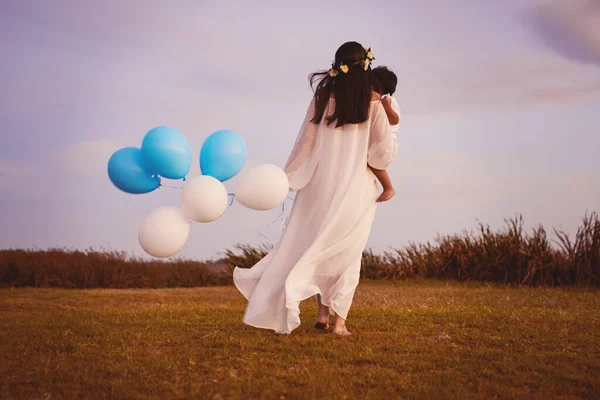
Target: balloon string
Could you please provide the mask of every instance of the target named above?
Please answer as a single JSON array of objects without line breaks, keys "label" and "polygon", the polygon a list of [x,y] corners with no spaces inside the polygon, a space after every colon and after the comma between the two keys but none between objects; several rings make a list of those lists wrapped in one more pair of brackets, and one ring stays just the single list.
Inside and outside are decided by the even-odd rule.
[{"label": "balloon string", "polygon": [[[285,200],[281,205],[281,211],[277,217],[274,220],[267,224],[267,228],[271,226],[281,218],[280,230],[284,231],[289,221],[289,216],[285,216],[286,209]],[[235,193],[228,193],[228,206],[232,207],[235,201]],[[182,190],[183,187],[167,185],[160,183],[158,187],[163,187]],[[268,240],[272,240],[271,239],[256,229],[255,231],[257,234]],[[189,222],[191,228],[194,228],[196,224],[196,221],[190,219]],[[289,195],[285,198],[295,202],[295,197]],[[185,177],[183,181],[186,181]]]},{"label": "balloon string", "polygon": [[169,188],[180,189],[180,190],[184,187],[173,186],[167,185],[163,185],[162,183],[158,185],[160,186],[158,187],[164,187]]},{"label": "balloon string", "polygon": [[285,212],[285,203],[282,203],[282,208],[281,212],[272,222],[267,225],[267,227],[269,227],[274,224],[277,220],[283,216]]},{"label": "balloon string", "polygon": [[286,228],[289,221],[289,216],[285,216],[282,219],[281,224],[281,228],[282,232]]},{"label": "balloon string", "polygon": [[259,235],[268,240],[270,240],[270,239],[259,231],[257,230],[255,230],[255,233],[259,234]]},{"label": "balloon string", "polygon": [[[281,211],[279,215],[271,222],[266,226],[268,227],[272,226],[275,222],[281,218],[281,222],[280,227],[281,231],[284,231],[289,221],[289,216],[285,216],[286,210],[286,206],[284,201],[281,206]],[[256,229],[255,232],[264,238],[268,240],[271,240],[265,235]],[[287,198],[290,200],[294,201],[295,199],[289,196]]]},{"label": "balloon string", "polygon": [[[280,230],[281,228],[282,232],[286,227],[289,221],[289,216],[285,216],[286,209],[285,202],[281,206],[281,212],[274,220],[267,224],[267,228],[271,226],[281,218]],[[235,193],[228,193],[228,198],[230,198],[228,206],[231,207],[235,201]],[[163,187],[177,189],[182,189],[183,187],[172,186],[168,185],[164,185],[161,183],[158,187]],[[259,231],[255,229],[255,232],[264,238],[270,241],[270,239]],[[189,220],[191,227],[196,226],[195,221]],[[292,201],[295,201],[295,198],[288,195],[286,198]]]}]

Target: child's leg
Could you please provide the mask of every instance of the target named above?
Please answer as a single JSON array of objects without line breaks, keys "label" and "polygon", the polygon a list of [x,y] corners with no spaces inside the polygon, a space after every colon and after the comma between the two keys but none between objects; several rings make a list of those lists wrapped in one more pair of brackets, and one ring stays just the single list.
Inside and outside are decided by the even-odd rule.
[{"label": "child's leg", "polygon": [[388,174],[386,170],[379,170],[372,168],[371,169],[383,187],[383,191],[377,200],[377,202],[381,202],[390,200],[395,194],[395,191],[392,185]]},{"label": "child's leg", "polygon": [[371,167],[371,169],[382,186],[384,190],[387,189],[392,188],[392,185],[388,174],[386,170],[378,170]]}]

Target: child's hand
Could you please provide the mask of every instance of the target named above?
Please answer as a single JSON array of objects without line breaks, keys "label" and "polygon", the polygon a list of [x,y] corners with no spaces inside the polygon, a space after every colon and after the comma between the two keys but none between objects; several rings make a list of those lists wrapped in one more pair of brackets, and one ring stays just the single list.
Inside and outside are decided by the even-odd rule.
[{"label": "child's hand", "polygon": [[391,96],[386,96],[381,99],[381,101],[383,106],[386,107],[391,107]]},{"label": "child's hand", "polygon": [[392,188],[386,188],[388,189],[384,189],[380,196],[378,197],[377,202],[384,202],[389,200],[395,196],[395,190]]}]

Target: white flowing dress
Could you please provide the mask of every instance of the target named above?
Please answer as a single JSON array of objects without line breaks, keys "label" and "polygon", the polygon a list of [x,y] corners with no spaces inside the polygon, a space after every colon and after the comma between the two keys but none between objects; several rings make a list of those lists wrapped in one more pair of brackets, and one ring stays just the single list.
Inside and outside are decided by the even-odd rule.
[{"label": "white flowing dress", "polygon": [[[362,124],[347,124],[335,129],[335,123],[327,125],[324,118],[320,125],[310,122],[314,115],[314,99],[310,105],[285,169],[290,181],[290,189],[298,192],[286,227],[280,241],[271,252],[250,269],[235,268],[233,274],[234,283],[248,301],[243,323],[259,328],[272,329],[281,333],[289,333],[300,325],[299,302],[320,293],[324,305],[330,306],[330,311],[346,319],[359,279],[362,253],[367,243],[376,208],[377,188],[376,178],[368,165],[376,169],[386,169],[398,151],[398,145],[390,127],[384,108],[379,100],[371,102],[369,119]],[[335,106],[335,100],[330,98],[324,115],[331,115]]]}]

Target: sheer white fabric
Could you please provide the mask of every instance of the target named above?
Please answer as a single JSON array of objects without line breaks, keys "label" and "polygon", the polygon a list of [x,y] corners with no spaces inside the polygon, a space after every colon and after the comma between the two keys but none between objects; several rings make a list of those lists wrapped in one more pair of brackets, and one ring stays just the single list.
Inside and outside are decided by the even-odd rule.
[{"label": "sheer white fabric", "polygon": [[[393,110],[398,114],[399,118],[401,118],[401,112],[400,107],[398,103],[396,98],[393,96],[391,96],[391,105]],[[399,129],[399,122],[398,124],[392,125],[390,129],[391,129],[391,132],[396,133]]]},{"label": "sheer white fabric", "polygon": [[310,104],[295,144],[289,157],[285,167],[286,172],[290,181],[290,190],[295,191],[305,186],[312,176],[316,167],[318,159],[318,152],[313,151],[315,147],[319,125],[309,122],[314,116],[315,108],[314,98]]},{"label": "sheer white fabric", "polygon": [[[314,102],[310,105],[286,167],[291,189],[298,191],[288,224],[278,245],[262,260],[250,269],[235,268],[233,275],[235,285],[249,301],[243,321],[252,326],[288,333],[300,325],[299,302],[316,294],[321,294],[323,303],[343,318],[347,318],[359,277],[362,253],[367,243],[376,207],[377,190],[375,176],[367,165],[385,170],[396,154],[398,147],[381,102],[371,102],[370,118],[362,124],[350,124],[337,128],[324,122],[314,124],[310,122],[314,114]],[[331,115],[335,100],[330,99],[325,115]]]},{"label": "sheer white fabric", "polygon": [[[390,97],[392,110],[394,110],[398,115],[400,120],[401,116],[401,110],[396,98],[394,96],[387,94],[386,94],[382,96],[382,99],[386,97]],[[391,128],[391,132],[395,133],[398,131],[399,127],[399,122],[398,124],[392,125],[391,124],[390,130]]]},{"label": "sheer white fabric", "polygon": [[[387,168],[397,153],[399,148],[395,134],[391,131],[387,115],[381,103],[378,102],[379,106],[372,114],[372,123],[373,127],[377,127],[377,129],[371,129],[370,135],[368,155],[368,164],[375,169],[383,170]],[[382,133],[378,128],[383,127],[387,125],[388,131]]]}]

